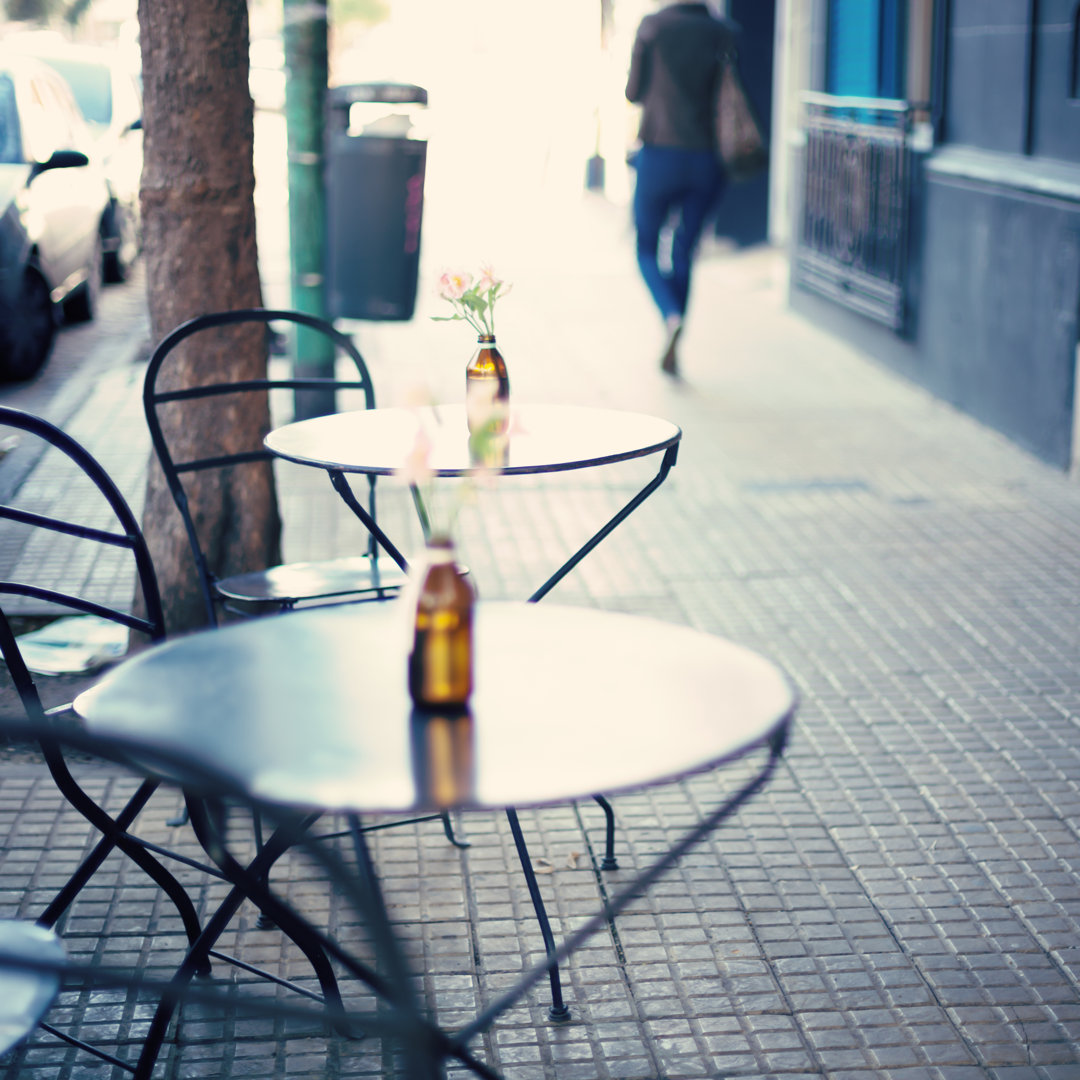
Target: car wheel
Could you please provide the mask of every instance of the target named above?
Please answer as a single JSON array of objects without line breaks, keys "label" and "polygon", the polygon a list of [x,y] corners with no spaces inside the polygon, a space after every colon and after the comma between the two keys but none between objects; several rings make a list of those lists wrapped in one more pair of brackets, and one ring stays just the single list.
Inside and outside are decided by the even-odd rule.
[{"label": "car wheel", "polygon": [[7,380],[23,380],[31,378],[43,367],[51,350],[56,330],[56,318],[47,281],[33,267],[25,271],[22,289],[17,304],[4,320],[0,336],[0,376]]},{"label": "car wheel", "polygon": [[80,322],[91,321],[95,316],[102,284],[104,260],[102,239],[99,231],[96,238],[95,247],[88,269],[88,274],[84,283],[64,304],[64,315],[69,322]]}]

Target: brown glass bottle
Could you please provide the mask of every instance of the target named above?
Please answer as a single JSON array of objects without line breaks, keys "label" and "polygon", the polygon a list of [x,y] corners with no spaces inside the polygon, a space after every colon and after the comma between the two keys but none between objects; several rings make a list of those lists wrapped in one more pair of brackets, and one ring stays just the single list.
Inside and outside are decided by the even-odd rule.
[{"label": "brown glass bottle", "polygon": [[464,708],[472,691],[472,619],[475,594],[471,583],[457,565],[453,546],[448,539],[434,538],[429,542],[417,600],[413,646],[409,659],[409,690],[414,703],[421,708]]},{"label": "brown glass bottle", "polygon": [[490,426],[489,433],[493,435],[504,435],[508,426],[510,386],[506,364],[497,346],[493,335],[479,335],[478,347],[466,369],[466,406],[470,433],[476,434],[479,428]]}]

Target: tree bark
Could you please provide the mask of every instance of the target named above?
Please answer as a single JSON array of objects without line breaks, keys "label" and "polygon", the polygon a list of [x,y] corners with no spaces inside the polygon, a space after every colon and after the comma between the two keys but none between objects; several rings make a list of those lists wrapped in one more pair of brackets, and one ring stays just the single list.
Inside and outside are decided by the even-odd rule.
[{"label": "tree bark", "polygon": [[[141,190],[144,249],[152,339],[155,343],[182,322],[206,312],[262,306],[255,229],[253,147],[254,110],[248,86],[249,46],[247,0],[138,0],[144,95],[144,161]],[[219,576],[271,566],[280,560],[280,522],[271,466],[267,463],[184,476],[185,487],[212,571]],[[206,625],[206,614],[185,532],[157,461],[151,457],[143,524],[159,579],[170,633]],[[177,461],[258,446],[270,423],[266,396],[247,394],[167,407],[161,419]],[[254,326],[198,334],[175,349],[163,370],[158,389],[171,389],[203,382],[264,377],[267,363],[266,334]]]}]

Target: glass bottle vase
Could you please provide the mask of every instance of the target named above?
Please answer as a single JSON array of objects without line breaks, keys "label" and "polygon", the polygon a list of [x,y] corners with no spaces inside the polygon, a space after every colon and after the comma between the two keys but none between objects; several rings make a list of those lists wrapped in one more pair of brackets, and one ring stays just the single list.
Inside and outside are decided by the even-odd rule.
[{"label": "glass bottle vase", "polygon": [[478,338],[478,347],[466,369],[466,409],[470,435],[483,433],[494,436],[504,435],[508,427],[510,384],[506,363],[496,344],[494,335],[481,334]]},{"label": "glass bottle vase", "polygon": [[472,627],[475,592],[471,583],[456,562],[454,546],[448,538],[434,536],[428,543],[422,566],[418,567],[419,585],[416,596],[412,646],[408,663],[409,693],[418,708],[464,708],[472,691],[473,667]]}]

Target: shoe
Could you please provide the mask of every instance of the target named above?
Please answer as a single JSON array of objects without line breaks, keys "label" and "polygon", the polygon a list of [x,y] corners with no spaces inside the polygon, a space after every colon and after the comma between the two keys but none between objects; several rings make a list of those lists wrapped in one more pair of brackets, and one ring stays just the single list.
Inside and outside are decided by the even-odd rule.
[{"label": "shoe", "polygon": [[667,375],[678,376],[678,360],[676,350],[677,345],[682,329],[682,320],[677,317],[672,317],[667,320],[667,336],[665,348],[661,361],[661,370]]}]

